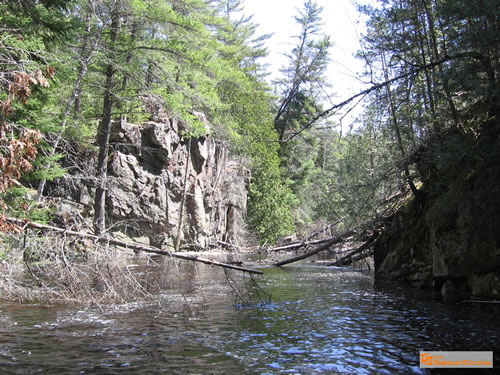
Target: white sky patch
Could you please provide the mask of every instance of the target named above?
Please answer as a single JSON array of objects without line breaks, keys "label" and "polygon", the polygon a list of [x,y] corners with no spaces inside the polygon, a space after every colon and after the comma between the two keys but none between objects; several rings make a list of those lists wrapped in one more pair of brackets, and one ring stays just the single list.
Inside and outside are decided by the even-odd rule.
[{"label": "white sky patch", "polygon": [[[338,103],[363,90],[363,84],[357,79],[363,71],[363,62],[355,58],[354,54],[361,48],[359,38],[365,31],[364,22],[360,22],[360,16],[352,0],[315,0],[323,8],[322,17],[324,25],[323,30],[325,34],[330,35],[333,46],[330,50],[331,62],[327,72],[327,80],[331,86],[327,91],[333,103],[325,102],[325,109],[331,104]],[[283,54],[290,52],[296,42],[292,37],[300,33],[300,26],[294,21],[294,16],[298,15],[297,9],[303,9],[304,0],[245,0],[244,15],[253,15],[253,22],[259,25],[257,35],[274,34],[267,42],[269,56],[263,61],[269,65],[268,69],[271,73],[269,80],[280,78],[279,70],[288,60]]]}]

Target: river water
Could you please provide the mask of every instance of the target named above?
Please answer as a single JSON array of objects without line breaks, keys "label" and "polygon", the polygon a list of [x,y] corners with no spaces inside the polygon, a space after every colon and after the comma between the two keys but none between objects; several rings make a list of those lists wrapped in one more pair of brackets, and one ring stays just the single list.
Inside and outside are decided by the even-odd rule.
[{"label": "river water", "polygon": [[418,367],[418,351],[459,350],[495,350],[495,367],[500,369],[500,306],[493,304],[463,304],[448,306],[436,301],[430,292],[420,291],[391,283],[374,283],[371,273],[344,269],[321,267],[305,263],[281,268],[262,268],[266,276],[256,279],[261,289],[260,296],[252,292],[253,282],[249,277],[231,272],[231,278],[238,288],[231,288],[224,272],[220,269],[185,262],[165,269],[174,275],[171,287],[158,297],[159,304],[151,305],[132,304],[82,309],[66,307],[47,307],[36,305],[0,304],[0,374],[7,374],[329,374],[428,374]]}]

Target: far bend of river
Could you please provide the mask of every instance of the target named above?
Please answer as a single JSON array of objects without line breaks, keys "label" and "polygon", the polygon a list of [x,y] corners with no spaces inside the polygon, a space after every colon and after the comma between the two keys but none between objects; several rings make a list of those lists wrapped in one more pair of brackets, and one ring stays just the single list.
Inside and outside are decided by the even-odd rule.
[{"label": "far bend of river", "polygon": [[[464,304],[448,306],[434,300],[431,294],[391,283],[374,284],[372,275],[347,269],[326,268],[305,263],[287,266],[282,269],[264,267],[265,277],[259,281],[264,290],[272,296],[272,303],[238,306],[221,269],[184,262],[170,267],[169,272],[182,274],[172,280],[172,287],[159,297],[162,305],[144,306],[131,304],[107,307],[102,310],[65,307],[46,307],[35,305],[0,304],[0,374],[309,374],[417,374],[500,373],[500,306],[496,304]],[[495,351],[494,370],[453,372],[421,370],[418,364],[418,350],[478,350]],[[241,292],[249,282],[246,276],[240,283]],[[240,274],[231,273],[235,279],[241,279]]]}]

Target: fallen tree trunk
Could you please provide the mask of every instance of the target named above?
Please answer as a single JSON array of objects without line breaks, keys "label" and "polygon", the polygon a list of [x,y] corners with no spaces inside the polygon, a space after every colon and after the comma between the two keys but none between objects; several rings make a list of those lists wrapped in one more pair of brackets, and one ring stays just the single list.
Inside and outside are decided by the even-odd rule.
[{"label": "fallen tree trunk", "polygon": [[326,243],[334,237],[330,237],[325,239],[315,240],[311,240],[316,236],[327,230],[331,229],[337,225],[337,224],[341,223],[343,219],[340,219],[335,222],[309,235],[308,237],[301,241],[297,241],[290,243],[287,245],[272,247],[265,250],[269,252],[284,251],[291,250],[301,248],[299,247],[304,247]]},{"label": "fallen tree trunk", "polygon": [[262,271],[252,269],[224,263],[194,256],[187,255],[154,248],[146,245],[122,241],[107,237],[102,237],[84,233],[67,230],[60,228],[51,226],[13,218],[6,218],[7,221],[14,223],[24,228],[27,226],[37,229],[57,232],[63,234],[81,238],[87,238],[94,241],[108,243],[113,245],[144,252],[154,254],[173,257],[175,258],[197,262],[224,268],[236,270],[253,274],[263,275]]},{"label": "fallen tree trunk", "polygon": [[232,248],[238,251],[243,251],[243,252],[247,251],[248,252],[260,249],[257,247],[243,247],[235,245],[231,243],[218,240],[217,243],[225,247]]},{"label": "fallen tree trunk", "polygon": [[326,243],[332,239],[332,237],[329,238],[320,240],[316,240],[307,242],[295,242],[288,245],[275,247],[268,248],[267,251],[271,252],[280,251],[291,250],[306,246],[322,244],[322,243]]},{"label": "fallen tree trunk", "polygon": [[341,262],[336,261],[332,263],[327,263],[326,265],[327,267],[336,266],[346,266],[351,264],[355,262],[366,258],[374,254],[374,253],[373,249],[367,248],[369,249],[363,249],[366,250],[359,253],[351,255],[348,256],[348,258]]},{"label": "fallen tree trunk", "polygon": [[281,266],[301,260],[309,257],[329,248],[334,245],[341,242],[356,232],[353,230],[348,230],[341,235],[330,239],[324,244],[308,252],[298,256],[276,263],[275,266],[281,267]]},{"label": "fallen tree trunk", "polygon": [[378,235],[377,231],[375,235],[362,245],[355,249],[345,256],[339,259],[334,262],[326,264],[326,266],[340,266],[350,264],[354,261],[360,260],[364,258],[373,254],[373,252],[368,252],[365,254],[361,254],[364,250],[368,249],[373,245]]}]

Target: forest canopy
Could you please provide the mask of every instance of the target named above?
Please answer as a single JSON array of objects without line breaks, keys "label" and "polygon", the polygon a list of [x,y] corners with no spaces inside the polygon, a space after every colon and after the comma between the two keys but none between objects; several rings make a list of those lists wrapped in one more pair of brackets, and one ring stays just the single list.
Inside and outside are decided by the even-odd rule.
[{"label": "forest canopy", "polygon": [[[417,168],[416,162],[423,149],[455,132],[478,138],[498,115],[500,62],[500,11],[496,0],[457,1],[453,0],[378,1],[376,6],[360,5],[359,9],[369,21],[358,56],[365,64],[366,90],[352,98],[343,98],[336,105],[325,104],[324,87],[336,88],[327,76],[330,48],[336,37],[324,34],[321,24],[329,18],[314,0],[306,0],[296,16],[295,37],[275,93],[271,92],[260,57],[265,56],[267,35],[260,35],[256,24],[241,12],[242,0],[0,0],[0,207],[2,218],[6,215],[46,220],[36,204],[26,201],[23,189],[36,189],[38,201],[44,196],[45,184],[67,173],[60,162],[74,145],[97,153],[94,231],[99,234],[106,230],[105,215],[107,163],[110,152],[110,134],[113,121],[125,118],[138,124],[149,119],[151,98],[161,103],[168,112],[186,123],[185,138],[210,135],[227,143],[232,154],[245,160],[252,173],[247,221],[262,242],[274,242],[277,238],[295,232],[304,233],[342,218],[347,227],[382,214],[397,198],[408,193],[418,197],[420,187],[430,175],[452,166],[455,159],[469,150],[467,143],[432,151],[432,168]],[[331,117],[335,110],[363,97],[365,109],[353,130],[346,135]],[[208,130],[196,114],[202,112],[213,126]],[[7,223],[0,219],[0,226],[7,228]]]}]

